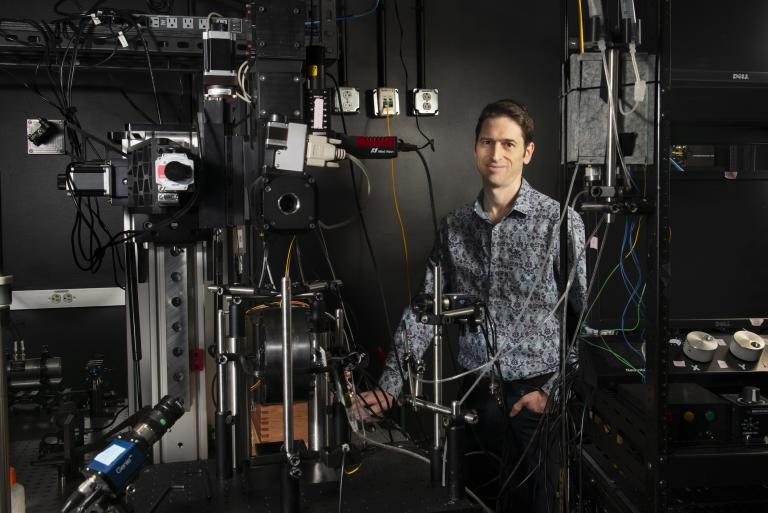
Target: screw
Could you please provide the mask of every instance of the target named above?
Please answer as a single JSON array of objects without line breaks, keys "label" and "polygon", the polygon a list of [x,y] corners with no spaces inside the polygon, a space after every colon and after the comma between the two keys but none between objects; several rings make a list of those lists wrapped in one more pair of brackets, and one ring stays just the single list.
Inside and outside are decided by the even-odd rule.
[{"label": "screw", "polygon": [[171,326],[174,332],[180,332],[181,330],[181,324],[178,322],[174,322]]},{"label": "screw", "polygon": [[299,14],[300,10],[298,8],[294,8],[292,12],[296,15]]},{"label": "screw", "polygon": [[264,188],[265,192],[271,192],[272,188],[269,185]]},{"label": "screw", "polygon": [[179,347],[175,347],[172,352],[174,356],[179,357],[184,353],[183,348]]},{"label": "screw", "polygon": [[123,178],[122,181],[123,184],[126,185],[128,184],[128,180],[127,178]]},{"label": "screw", "polygon": [[260,39],[257,43],[257,46],[262,48],[266,46],[266,45],[265,41],[261,40]]},{"label": "screw", "polygon": [[295,117],[299,117],[300,115],[301,114],[299,110],[295,110],[294,112],[293,110],[293,114]]},{"label": "screw", "polygon": [[296,49],[300,48],[301,44],[298,42],[294,42],[293,45],[294,48]]},{"label": "screw", "polygon": [[182,301],[180,297],[176,296],[171,299],[171,302],[173,306],[178,307],[181,305]]},{"label": "screw", "polygon": [[181,281],[182,277],[181,273],[177,272],[172,272],[171,275],[171,280],[175,282],[177,282]]},{"label": "screw", "polygon": [[298,76],[293,76],[293,82],[298,83],[300,81],[300,77]]},{"label": "screw", "polygon": [[259,80],[262,81],[266,81],[266,76],[262,74],[263,75],[259,75]]},{"label": "screw", "polygon": [[258,12],[262,13],[266,11],[266,8],[263,6],[259,6],[257,10],[258,10]]}]

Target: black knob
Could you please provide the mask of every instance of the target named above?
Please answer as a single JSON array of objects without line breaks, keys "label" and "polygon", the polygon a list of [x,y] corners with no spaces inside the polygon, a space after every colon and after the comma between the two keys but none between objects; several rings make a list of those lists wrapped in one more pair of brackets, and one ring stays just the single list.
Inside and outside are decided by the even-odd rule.
[{"label": "black knob", "polygon": [[186,182],[192,179],[193,175],[193,171],[191,167],[180,162],[176,161],[171,161],[166,164],[165,169],[165,174],[166,178],[175,182]]},{"label": "black knob", "polygon": [[760,402],[761,395],[760,394],[760,390],[758,387],[750,386],[745,386],[742,390],[740,398],[743,403],[750,404],[754,404]]}]

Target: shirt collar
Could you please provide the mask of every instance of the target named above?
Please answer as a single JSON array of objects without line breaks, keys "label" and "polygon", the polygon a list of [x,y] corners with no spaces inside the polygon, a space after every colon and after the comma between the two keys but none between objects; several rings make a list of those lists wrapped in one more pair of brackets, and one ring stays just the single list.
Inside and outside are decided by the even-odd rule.
[{"label": "shirt collar", "polygon": [[[516,211],[526,216],[532,213],[534,209],[534,190],[530,185],[525,178],[522,178],[521,186],[516,197],[510,214]],[[483,191],[481,190],[478,195],[475,202],[474,209],[475,213],[485,220],[490,221],[488,216],[484,209],[483,202]]]}]

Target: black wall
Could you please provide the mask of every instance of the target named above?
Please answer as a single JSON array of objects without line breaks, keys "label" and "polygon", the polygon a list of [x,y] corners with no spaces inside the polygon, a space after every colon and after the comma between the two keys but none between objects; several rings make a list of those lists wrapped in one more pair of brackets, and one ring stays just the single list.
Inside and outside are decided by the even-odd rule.
[{"label": "black wall", "polygon": [[[480,187],[472,156],[475,119],[484,105],[502,97],[514,97],[527,104],[536,121],[536,153],[525,175],[534,187],[552,196],[558,197],[558,109],[560,32],[557,2],[503,2],[495,0],[427,0],[427,86],[440,89],[440,116],[420,119],[422,129],[436,141],[436,153],[424,150],[432,171],[439,217],[474,198]],[[6,272],[16,276],[16,290],[112,286],[112,272],[108,262],[95,276],[78,271],[72,262],[69,237],[75,210],[70,199],[56,189],[55,177],[70,159],[65,156],[27,156],[24,120],[43,116],[59,119],[56,112],[6,74],[0,72],[0,96],[3,136],[0,140],[4,256]],[[106,353],[121,391],[125,392],[125,319],[119,308],[14,312],[12,316],[25,336],[29,353],[46,343],[54,354],[65,356],[66,373],[74,385],[93,350]],[[387,331],[370,259],[358,224],[327,233],[332,261],[345,285],[346,298],[352,308],[361,341],[370,348],[388,345]],[[146,112],[155,113],[147,72],[111,72],[79,70],[75,78],[74,100],[84,127],[95,135],[119,128],[127,121],[143,121],[121,96],[117,87],[123,87]],[[394,325],[407,301],[404,260],[400,235],[393,207],[389,161],[368,162],[374,192],[364,208]],[[407,233],[411,279],[416,288],[422,279],[424,261],[433,241],[425,174],[416,155],[406,154],[396,160],[397,194]],[[377,86],[375,15],[349,21],[349,84],[364,90]],[[334,223],[355,213],[348,170],[330,170],[321,182],[321,216],[326,223]],[[399,33],[392,0],[388,0],[388,86],[400,88],[401,110],[405,112],[405,76],[398,57]],[[167,121],[188,120],[190,113],[180,94],[180,77],[158,73],[164,116]],[[412,89],[416,81],[413,0],[398,0],[404,31],[403,52]],[[50,1],[3,2],[2,17],[54,18]],[[386,135],[386,121],[360,115],[347,117],[350,133]],[[402,115],[392,121],[392,132],[409,142],[422,143],[413,118]],[[314,234],[301,239],[308,248],[304,260],[309,273],[324,274],[325,264],[316,257]],[[226,16],[241,16],[236,2],[198,2],[195,13],[204,15],[212,7]],[[115,232],[122,226],[120,210],[103,205],[101,210]],[[349,0],[348,13],[366,11],[374,4],[373,0]],[[145,9],[144,1],[110,1],[108,5]],[[25,81],[33,80],[33,72],[13,69],[13,73]],[[187,13],[187,2],[177,2],[176,13]]]}]

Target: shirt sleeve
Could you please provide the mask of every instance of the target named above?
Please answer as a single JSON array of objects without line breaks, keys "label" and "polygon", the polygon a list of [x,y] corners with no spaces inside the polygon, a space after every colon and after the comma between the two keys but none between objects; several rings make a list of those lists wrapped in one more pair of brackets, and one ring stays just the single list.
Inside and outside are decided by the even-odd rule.
[{"label": "shirt sleeve", "polygon": [[[409,304],[405,309],[394,335],[394,346],[390,351],[385,361],[384,369],[379,381],[379,386],[394,397],[398,397],[403,387],[403,378],[406,372],[404,357],[407,343],[408,349],[414,358],[421,359],[432,341],[432,327],[419,321],[411,306]],[[444,218],[440,226],[440,239],[443,243],[440,249],[436,244],[431,253],[431,257],[426,265],[425,276],[420,292],[431,295],[433,291],[434,278],[432,262],[447,253],[447,249],[444,245],[447,240],[447,224]],[[446,272],[446,258],[440,258],[443,268],[443,278],[450,276],[450,272]],[[449,290],[451,285],[444,281],[444,289]]]}]

